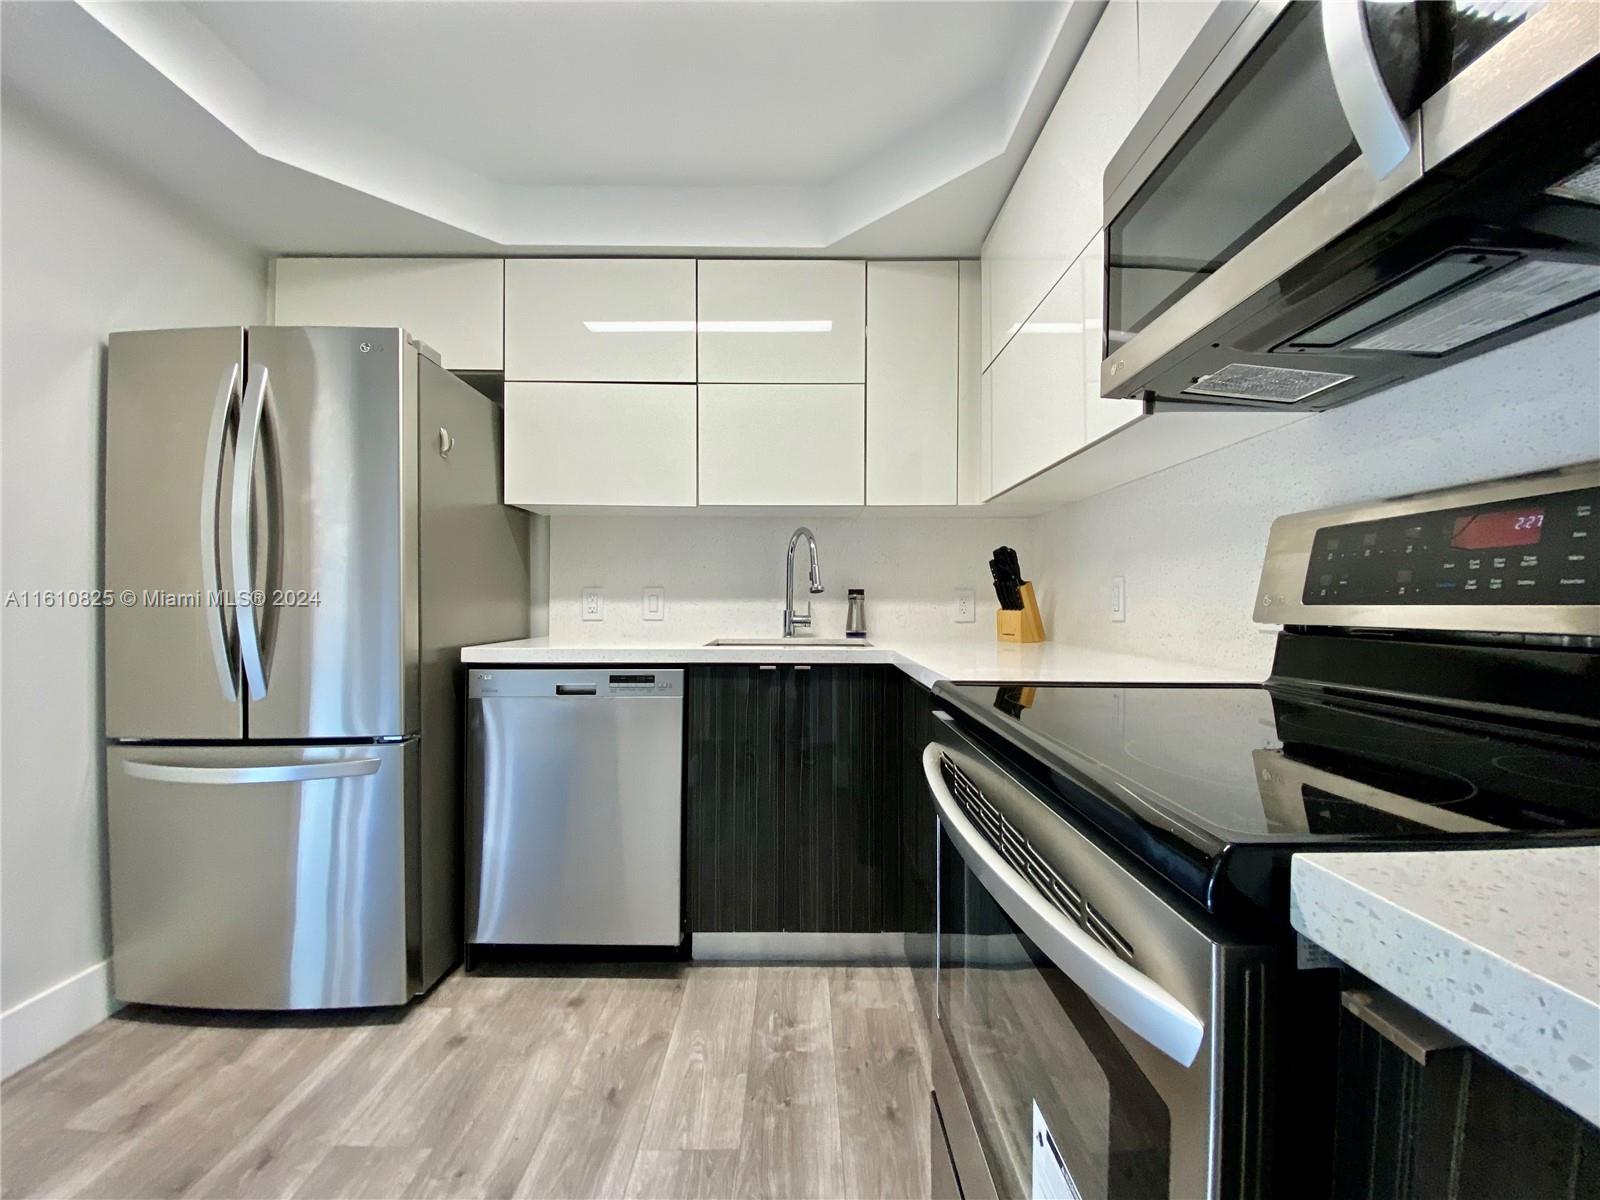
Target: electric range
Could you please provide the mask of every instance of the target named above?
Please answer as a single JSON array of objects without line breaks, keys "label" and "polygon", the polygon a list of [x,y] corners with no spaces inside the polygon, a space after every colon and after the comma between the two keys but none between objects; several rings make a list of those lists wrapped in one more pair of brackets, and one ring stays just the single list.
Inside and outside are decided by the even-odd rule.
[{"label": "electric range", "polygon": [[[1573,713],[1491,711],[1480,705],[1446,704],[1439,693],[1408,699],[1395,687],[1431,661],[1436,683],[1463,669],[1474,675],[1526,676],[1516,694],[1546,705],[1565,693],[1575,711],[1589,705],[1600,717],[1600,656],[1592,652],[1388,643],[1382,657],[1405,661],[1399,679],[1363,679],[1350,669],[1361,661],[1337,640],[1288,633],[1281,638],[1273,676],[1264,686],[938,685],[936,695],[976,725],[976,737],[1026,775],[1046,802],[1070,811],[1209,911],[1286,921],[1290,856],[1296,851],[1370,848],[1479,847],[1600,840],[1600,724]],[[1298,675],[1320,666],[1321,677],[1340,672],[1340,681]]]},{"label": "electric range", "polygon": [[[1261,686],[937,685],[935,735],[922,757],[938,838],[933,1131],[935,1182],[970,1195],[1266,1195],[1328,1162],[1338,973],[1288,927],[1290,863],[1296,851],[1526,846],[1600,842],[1600,463],[1279,519],[1272,529],[1256,602],[1256,620],[1281,625],[1271,676]],[[1297,1120],[1275,1119],[1290,1102]]]}]

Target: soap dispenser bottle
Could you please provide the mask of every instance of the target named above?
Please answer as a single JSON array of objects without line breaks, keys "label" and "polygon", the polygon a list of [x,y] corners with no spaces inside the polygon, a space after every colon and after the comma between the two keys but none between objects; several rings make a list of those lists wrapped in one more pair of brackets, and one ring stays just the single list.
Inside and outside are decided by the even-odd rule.
[{"label": "soap dispenser bottle", "polygon": [[863,639],[867,636],[864,608],[864,590],[859,588],[850,588],[847,592],[847,605],[846,638]]}]

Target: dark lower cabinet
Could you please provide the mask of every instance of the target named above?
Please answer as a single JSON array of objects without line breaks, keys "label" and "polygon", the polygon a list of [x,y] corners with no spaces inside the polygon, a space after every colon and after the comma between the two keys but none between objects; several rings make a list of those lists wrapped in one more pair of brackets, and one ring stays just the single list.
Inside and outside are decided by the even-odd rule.
[{"label": "dark lower cabinet", "polygon": [[1416,1057],[1346,1010],[1339,1015],[1333,1197],[1337,1200],[1568,1200],[1600,1196],[1600,1131],[1483,1055],[1461,1045]]},{"label": "dark lower cabinet", "polygon": [[902,929],[901,765],[896,736],[901,696],[899,671],[883,665],[802,667],[711,666],[691,669],[688,676],[686,783],[686,878],[690,929],[694,932],[882,932]]},{"label": "dark lower cabinet", "polygon": [[934,697],[927,689],[907,676],[899,679],[900,695],[896,749],[901,765],[899,784],[900,798],[901,910],[905,935],[905,950],[925,1022],[932,1020],[937,920],[936,903],[938,830],[937,819],[924,774],[921,757],[927,745],[935,739]]}]

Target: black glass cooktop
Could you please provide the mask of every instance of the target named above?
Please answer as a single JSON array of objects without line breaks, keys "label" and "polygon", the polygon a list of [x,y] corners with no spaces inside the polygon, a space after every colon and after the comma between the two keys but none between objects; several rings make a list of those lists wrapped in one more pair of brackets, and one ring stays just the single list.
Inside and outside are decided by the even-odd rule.
[{"label": "black glass cooktop", "polygon": [[1033,772],[1046,797],[1088,820],[1213,911],[1239,901],[1286,911],[1288,858],[1294,849],[1499,845],[1551,839],[1600,841],[1600,740],[1568,732],[1556,737],[1476,719],[1353,701],[1294,687],[1165,687],[1086,685],[1007,687],[941,684],[937,693],[970,719],[962,724]]}]

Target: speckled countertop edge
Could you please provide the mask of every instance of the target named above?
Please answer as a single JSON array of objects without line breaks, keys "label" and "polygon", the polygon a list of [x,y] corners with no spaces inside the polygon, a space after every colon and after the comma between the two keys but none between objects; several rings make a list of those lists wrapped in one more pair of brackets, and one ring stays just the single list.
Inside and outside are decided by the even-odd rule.
[{"label": "speckled countertop edge", "polygon": [[913,641],[870,638],[864,647],[808,645],[804,638],[783,646],[715,646],[653,642],[612,645],[556,643],[545,637],[464,647],[459,654],[463,663],[482,666],[637,665],[684,665],[698,663],[739,663],[886,664],[896,666],[927,688],[942,680],[958,683],[1032,683],[1258,684],[1262,681],[1211,667],[1113,652],[1058,641],[1017,646],[981,640],[953,641]]},{"label": "speckled countertop edge", "polygon": [[1600,847],[1299,854],[1292,867],[1291,920],[1296,929],[1344,962],[1551,1097],[1600,1127]]}]

